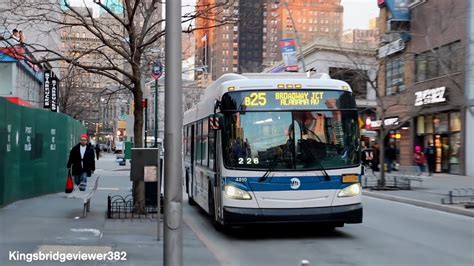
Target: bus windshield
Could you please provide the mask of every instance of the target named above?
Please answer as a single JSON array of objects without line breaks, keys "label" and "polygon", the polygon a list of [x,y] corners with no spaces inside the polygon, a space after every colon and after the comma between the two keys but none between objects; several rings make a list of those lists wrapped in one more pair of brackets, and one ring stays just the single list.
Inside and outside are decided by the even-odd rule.
[{"label": "bus windshield", "polygon": [[357,165],[359,161],[359,135],[356,110],[297,110],[291,111],[224,112],[223,145],[224,162],[227,168],[243,169],[266,170],[270,168],[274,170],[316,170],[347,167]]}]

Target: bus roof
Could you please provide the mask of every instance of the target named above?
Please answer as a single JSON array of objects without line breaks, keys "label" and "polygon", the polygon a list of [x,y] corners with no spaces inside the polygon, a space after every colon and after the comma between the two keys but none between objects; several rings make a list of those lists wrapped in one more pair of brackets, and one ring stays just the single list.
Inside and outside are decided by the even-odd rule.
[{"label": "bus roof", "polygon": [[213,113],[214,104],[215,100],[220,100],[222,95],[230,91],[257,90],[269,90],[280,89],[282,85],[288,88],[287,85],[295,86],[296,84],[303,89],[319,89],[340,90],[351,91],[350,87],[346,82],[339,80],[331,79],[329,75],[324,73],[319,73],[308,77],[306,73],[288,73],[251,73],[237,74],[231,73],[225,74],[208,86],[201,98],[200,102],[189,110],[185,112],[183,123],[186,124],[205,117]]}]

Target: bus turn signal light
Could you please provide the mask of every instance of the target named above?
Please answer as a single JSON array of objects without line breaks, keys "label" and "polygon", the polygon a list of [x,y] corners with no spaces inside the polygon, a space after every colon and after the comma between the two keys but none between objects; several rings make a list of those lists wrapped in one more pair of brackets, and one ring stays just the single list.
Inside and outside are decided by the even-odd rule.
[{"label": "bus turn signal light", "polygon": [[358,183],[359,181],[359,176],[355,174],[348,174],[346,175],[342,175],[342,183]]}]

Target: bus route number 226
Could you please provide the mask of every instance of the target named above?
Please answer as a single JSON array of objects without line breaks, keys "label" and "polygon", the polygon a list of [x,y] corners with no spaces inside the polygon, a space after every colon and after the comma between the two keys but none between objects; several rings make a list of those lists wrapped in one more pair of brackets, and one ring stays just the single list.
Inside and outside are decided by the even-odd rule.
[{"label": "bus route number 226", "polygon": [[247,106],[265,106],[267,102],[266,95],[266,93],[262,92],[254,92],[244,98],[244,105]]}]

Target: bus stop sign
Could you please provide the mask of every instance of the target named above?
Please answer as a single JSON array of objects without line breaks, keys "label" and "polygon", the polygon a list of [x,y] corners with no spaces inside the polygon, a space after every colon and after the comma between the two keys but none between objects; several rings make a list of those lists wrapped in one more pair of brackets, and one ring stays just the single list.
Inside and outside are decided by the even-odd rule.
[{"label": "bus stop sign", "polygon": [[157,61],[157,62],[153,64],[152,71],[152,77],[156,80],[158,80],[162,75],[163,71],[163,67],[160,61]]}]

